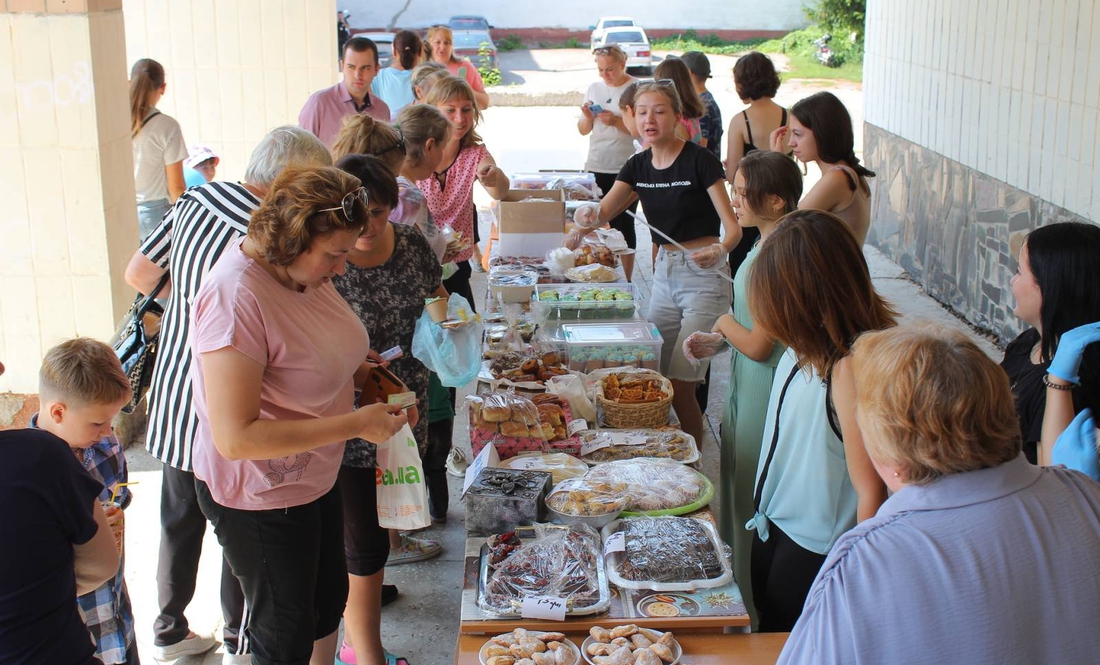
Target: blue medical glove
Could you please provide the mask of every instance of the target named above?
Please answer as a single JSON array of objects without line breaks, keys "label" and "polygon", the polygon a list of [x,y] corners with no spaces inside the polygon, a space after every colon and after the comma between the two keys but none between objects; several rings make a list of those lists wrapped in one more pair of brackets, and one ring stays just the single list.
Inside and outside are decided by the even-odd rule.
[{"label": "blue medical glove", "polygon": [[1100,342],[1100,321],[1080,326],[1063,334],[1058,342],[1057,350],[1047,373],[1073,384],[1079,384],[1080,380],[1078,373],[1083,355],[1087,346],[1095,342]]},{"label": "blue medical glove", "polygon": [[1092,417],[1091,409],[1084,409],[1074,419],[1056,441],[1052,453],[1052,462],[1083,473],[1100,482],[1100,454],[1097,449],[1096,425]]}]

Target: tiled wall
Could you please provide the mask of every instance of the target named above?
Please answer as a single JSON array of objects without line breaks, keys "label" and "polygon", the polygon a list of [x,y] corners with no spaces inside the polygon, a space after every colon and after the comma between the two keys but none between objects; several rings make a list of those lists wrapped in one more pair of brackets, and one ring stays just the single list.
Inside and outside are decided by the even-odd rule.
[{"label": "tiled wall", "polygon": [[1100,221],[1100,162],[1097,158],[1100,117],[1100,4],[1093,0],[939,0],[869,0],[864,81],[865,121],[1084,217]]},{"label": "tiled wall", "polygon": [[1028,231],[1040,225],[1073,219],[1100,221],[1100,4],[1095,0],[926,0],[869,0],[864,68],[865,162],[876,172],[870,240],[904,266],[931,294],[974,323],[1009,341],[1019,330],[1008,282],[1015,269],[1014,251]]},{"label": "tiled wall", "polygon": [[334,0],[123,0],[126,35],[127,66],[143,57],[151,57],[166,67],[167,91],[158,108],[179,120],[187,144],[200,143],[210,147],[221,157],[218,179],[235,179],[242,176],[253,148],[268,130],[281,124],[297,124],[299,111],[311,92],[333,85],[338,76]]},{"label": "tiled wall", "polygon": [[86,0],[82,2],[7,2],[0,11],[0,356],[9,370],[0,380],[0,392],[36,392],[38,364],[44,350],[64,338],[80,334],[106,339],[133,296],[122,280],[123,270],[138,241],[124,71],[123,26],[119,0]]}]

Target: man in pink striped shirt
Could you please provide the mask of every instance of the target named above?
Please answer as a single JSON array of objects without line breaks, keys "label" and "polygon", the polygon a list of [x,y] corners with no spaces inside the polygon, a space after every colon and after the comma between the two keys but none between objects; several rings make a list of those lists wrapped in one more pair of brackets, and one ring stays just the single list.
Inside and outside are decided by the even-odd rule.
[{"label": "man in pink striped shirt", "polygon": [[316,135],[327,147],[331,149],[345,116],[355,114],[364,114],[385,122],[390,121],[390,110],[386,103],[371,93],[371,85],[378,71],[378,52],[376,44],[368,38],[356,36],[346,42],[340,63],[343,79],[334,86],[319,91],[310,96],[300,113],[299,120],[300,126]]}]

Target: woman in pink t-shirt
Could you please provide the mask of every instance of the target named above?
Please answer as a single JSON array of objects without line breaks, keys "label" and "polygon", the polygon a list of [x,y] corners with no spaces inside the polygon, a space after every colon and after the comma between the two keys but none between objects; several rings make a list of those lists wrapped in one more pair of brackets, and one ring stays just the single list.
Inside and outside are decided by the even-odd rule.
[{"label": "woman in pink t-shirt", "polygon": [[424,42],[426,59],[445,65],[451,74],[467,82],[472,89],[477,107],[482,110],[489,107],[490,99],[485,90],[484,83],[479,71],[469,60],[455,56],[453,42],[453,32],[448,26],[438,25],[428,29]]},{"label": "woman in pink t-shirt", "polygon": [[[494,199],[501,200],[509,190],[509,179],[498,166],[474,130],[482,118],[474,99],[474,92],[466,82],[454,77],[447,77],[435,83],[425,102],[439,109],[452,124],[453,129],[444,147],[442,161],[433,176],[416,183],[426,198],[431,214],[439,228],[450,226],[464,238],[476,240],[476,211],[473,200],[473,186],[475,181],[480,182]],[[471,273],[470,259],[474,254],[474,247],[455,255],[458,271],[443,283],[449,293],[457,293],[473,304],[474,300],[469,281]]]},{"label": "woman in pink t-shirt", "polygon": [[368,371],[369,338],[361,322],[331,284],[332,277],[344,273],[347,255],[361,235],[368,217],[365,192],[357,178],[331,167],[285,169],[252,217],[247,237],[227,250],[205,279],[196,299],[189,342],[193,352],[194,408],[199,421],[193,451],[198,505],[212,523],[227,560],[241,584],[251,616],[248,628],[255,661],[308,665],[314,652],[321,661],[334,662],[337,633],[348,590],[343,544],[343,519],[340,495],[335,486],[346,439],[357,437],[376,443],[385,442],[408,421],[400,409],[379,403],[354,411],[353,389],[362,385]]}]

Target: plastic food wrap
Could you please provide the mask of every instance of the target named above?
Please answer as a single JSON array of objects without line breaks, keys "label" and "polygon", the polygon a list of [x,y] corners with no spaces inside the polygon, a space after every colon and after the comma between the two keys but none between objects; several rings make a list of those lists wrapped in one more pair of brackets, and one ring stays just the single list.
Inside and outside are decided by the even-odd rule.
[{"label": "plastic food wrap", "polygon": [[588,466],[574,457],[564,453],[548,453],[544,454],[521,455],[502,462],[501,466],[514,469],[545,471],[552,474],[554,485],[559,484],[566,480],[583,476],[588,470]]},{"label": "plastic food wrap", "polygon": [[683,464],[690,464],[698,461],[700,454],[694,438],[690,435],[677,429],[669,428],[622,430],[584,430],[577,433],[582,445],[591,451],[581,456],[583,460],[590,464],[640,458],[658,458],[671,459]]},{"label": "plastic food wrap", "polygon": [[728,549],[719,539],[713,525],[698,519],[683,517],[633,517],[614,522],[603,529],[605,539],[618,532],[623,533],[625,550],[611,555],[609,563],[613,581],[628,588],[647,588],[664,591],[688,590],[725,584],[732,577]]},{"label": "plastic food wrap", "polygon": [[666,511],[673,510],[698,503],[713,494],[713,487],[707,479],[695,470],[673,460],[642,458],[609,462],[595,467],[581,480],[586,483],[602,483],[612,485],[626,485],[629,501],[624,510],[631,512]]},{"label": "plastic food wrap", "polygon": [[482,589],[477,602],[482,609],[499,614],[517,614],[526,596],[555,596],[566,599],[568,612],[600,611],[599,606],[605,604],[606,577],[602,571],[601,542],[598,534],[591,528],[583,525],[562,526],[537,524],[527,531],[534,537],[522,539],[514,532],[490,536],[483,554]]},{"label": "plastic food wrap", "polygon": [[548,507],[560,513],[577,516],[598,516],[621,512],[631,503],[630,488],[627,484],[589,480],[586,476],[560,482],[549,494],[546,501]]},{"label": "plastic food wrap", "polygon": [[605,283],[616,282],[622,280],[622,276],[618,271],[599,264],[593,264],[572,268],[565,271],[565,277],[571,281],[585,283]]},{"label": "plastic food wrap", "polygon": [[467,397],[472,452],[476,455],[485,445],[492,444],[496,446],[499,455],[503,459],[515,456],[519,451],[531,451],[544,452],[549,438],[553,436],[553,427],[543,428],[537,406],[529,399],[510,390],[506,392],[491,393],[480,397]]}]

